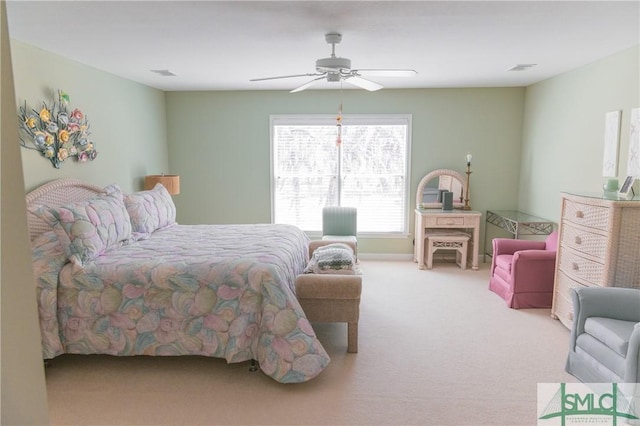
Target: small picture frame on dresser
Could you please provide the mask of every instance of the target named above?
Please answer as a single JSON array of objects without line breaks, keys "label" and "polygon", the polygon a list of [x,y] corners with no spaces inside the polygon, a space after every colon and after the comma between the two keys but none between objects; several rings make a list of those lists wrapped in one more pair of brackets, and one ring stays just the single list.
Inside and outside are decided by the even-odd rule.
[{"label": "small picture frame on dresser", "polygon": [[633,195],[633,185],[635,181],[635,177],[633,176],[627,176],[619,190],[618,195],[624,197],[634,196]]}]

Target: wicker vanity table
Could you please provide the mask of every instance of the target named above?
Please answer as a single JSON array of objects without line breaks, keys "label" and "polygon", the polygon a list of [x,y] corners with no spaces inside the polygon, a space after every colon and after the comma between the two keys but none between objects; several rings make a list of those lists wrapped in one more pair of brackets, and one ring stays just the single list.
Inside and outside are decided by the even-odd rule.
[{"label": "wicker vanity table", "polygon": [[[467,249],[471,251],[471,268],[478,271],[479,236],[481,212],[469,210],[468,201],[463,204],[463,195],[466,194],[469,198],[469,192],[463,175],[456,171],[448,169],[437,169],[424,176],[419,183],[416,192],[416,208],[414,212],[415,220],[414,262],[418,263],[420,269],[425,269],[425,238],[428,230],[445,229],[464,231],[469,234],[469,242]],[[454,193],[453,210],[442,210],[442,202],[424,198],[430,189],[434,191],[444,189]]]},{"label": "wicker vanity table", "polygon": [[417,261],[419,269],[425,269],[424,257],[425,253],[425,237],[426,229],[453,229],[468,230],[470,233],[471,266],[473,270],[478,270],[479,235],[481,212],[470,210],[460,210],[456,209],[448,211],[440,209],[415,209],[415,232],[414,261]]}]

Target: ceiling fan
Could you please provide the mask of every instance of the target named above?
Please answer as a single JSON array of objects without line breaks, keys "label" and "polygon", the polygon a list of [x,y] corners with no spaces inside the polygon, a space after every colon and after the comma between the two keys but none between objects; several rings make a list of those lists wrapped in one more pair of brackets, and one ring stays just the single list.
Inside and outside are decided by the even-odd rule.
[{"label": "ceiling fan", "polygon": [[310,87],[319,81],[325,79],[329,82],[336,82],[345,81],[353,85],[369,91],[375,91],[383,88],[383,86],[377,83],[362,77],[362,74],[372,76],[409,77],[418,73],[412,69],[351,69],[351,60],[347,58],[337,57],[335,54],[335,45],[340,43],[342,39],[342,35],[338,33],[327,33],[325,37],[326,42],[332,46],[331,56],[329,57],[316,60],[316,73],[310,73],[280,76],[252,79],[249,81],[259,81],[279,79],[301,77],[307,76],[315,78],[296,88],[290,91],[290,93],[300,92]]}]

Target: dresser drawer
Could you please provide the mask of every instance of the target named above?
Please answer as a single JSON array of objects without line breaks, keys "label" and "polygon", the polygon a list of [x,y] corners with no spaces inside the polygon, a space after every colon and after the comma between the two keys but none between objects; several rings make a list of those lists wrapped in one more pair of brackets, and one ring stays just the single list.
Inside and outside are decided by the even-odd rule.
[{"label": "dresser drawer", "polygon": [[559,269],[570,277],[574,277],[586,281],[595,285],[603,285],[604,271],[604,265],[600,263],[582,257],[577,253],[570,249],[564,249],[558,252],[559,262]]},{"label": "dresser drawer", "polygon": [[455,217],[451,216],[453,217],[438,217],[436,221],[436,225],[439,226],[449,226],[460,227],[464,226],[465,222],[465,221],[464,217]]},{"label": "dresser drawer", "polygon": [[608,238],[607,236],[585,231],[570,225],[564,221],[563,226],[562,244],[565,246],[586,254],[599,258],[605,258],[607,251],[607,244]]},{"label": "dresser drawer", "polygon": [[555,289],[554,310],[553,314],[568,328],[571,328],[573,317],[573,312],[572,289],[576,287],[585,287],[582,285],[572,280],[560,271],[557,275],[557,280]]},{"label": "dresser drawer", "polygon": [[560,293],[556,292],[555,296],[554,305],[554,310],[553,315],[563,323],[567,328],[571,329],[573,320],[573,309],[572,300],[565,295]]},{"label": "dresser drawer", "polygon": [[603,230],[607,230],[609,225],[610,215],[610,210],[608,207],[598,206],[593,206],[575,202],[565,199],[564,202],[563,219],[570,222],[584,226]]}]

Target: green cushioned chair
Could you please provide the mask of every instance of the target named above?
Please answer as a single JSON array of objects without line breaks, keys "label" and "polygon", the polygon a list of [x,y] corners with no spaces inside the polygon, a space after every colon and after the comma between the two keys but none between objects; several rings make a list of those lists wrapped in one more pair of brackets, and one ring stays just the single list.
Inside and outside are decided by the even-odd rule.
[{"label": "green cushioned chair", "polygon": [[357,243],[357,209],[354,207],[323,207],[322,239],[326,240]]}]

